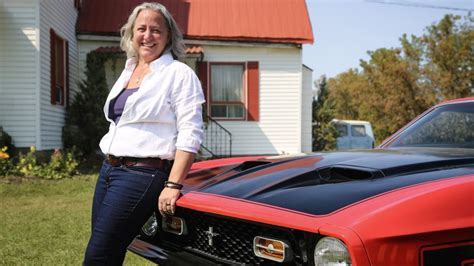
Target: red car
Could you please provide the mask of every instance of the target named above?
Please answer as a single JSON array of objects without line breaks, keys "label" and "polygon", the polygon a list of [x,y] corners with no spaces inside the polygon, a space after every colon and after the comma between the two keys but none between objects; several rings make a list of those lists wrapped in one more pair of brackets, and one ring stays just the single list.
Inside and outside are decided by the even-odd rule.
[{"label": "red car", "polygon": [[212,265],[216,264],[247,265],[452,265],[462,266],[474,265],[474,98],[465,98],[440,104],[428,110],[373,150],[363,150],[312,154],[303,156],[235,158],[196,163],[188,178],[175,215],[162,218],[159,214],[151,217],[128,249],[161,265]]}]

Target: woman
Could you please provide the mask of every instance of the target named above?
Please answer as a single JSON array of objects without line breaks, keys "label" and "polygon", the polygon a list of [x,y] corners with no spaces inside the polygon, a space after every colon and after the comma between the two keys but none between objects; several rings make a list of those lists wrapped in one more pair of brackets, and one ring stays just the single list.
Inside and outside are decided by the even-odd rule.
[{"label": "woman", "polygon": [[162,215],[174,214],[175,204],[180,194],[181,183],[187,174],[202,140],[202,114],[201,106],[204,101],[201,85],[193,70],[177,60],[185,56],[182,35],[170,13],[162,5],[155,3],[143,3],[135,8],[121,30],[121,47],[127,54],[128,59],[124,70],[111,90],[104,107],[106,119],[111,122],[109,131],[100,141],[100,148],[107,157],[100,171],[93,200],[92,217],[92,233],[86,251],[84,265],[122,265],[126,249],[158,204],[158,209]]}]

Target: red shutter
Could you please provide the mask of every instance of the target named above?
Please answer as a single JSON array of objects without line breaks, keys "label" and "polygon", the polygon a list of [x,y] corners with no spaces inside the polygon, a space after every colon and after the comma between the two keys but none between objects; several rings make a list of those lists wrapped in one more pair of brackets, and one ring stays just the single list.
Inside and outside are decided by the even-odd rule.
[{"label": "red shutter", "polygon": [[200,79],[203,91],[204,96],[206,101],[207,102],[203,104],[203,117],[207,122],[208,111],[210,104],[210,102],[208,98],[208,63],[207,61],[203,61],[201,62],[197,62],[197,70],[198,78]]},{"label": "red shutter", "polygon": [[51,104],[56,104],[56,84],[56,78],[55,71],[56,73],[55,64],[55,52],[56,54],[55,47],[56,37],[55,33],[53,29],[50,29],[50,69],[51,79],[50,83],[51,87],[50,94],[51,92]]},{"label": "red shutter", "polygon": [[247,62],[247,75],[248,85],[247,89],[248,93],[247,114],[247,121],[259,121],[259,63],[256,61]]},{"label": "red shutter", "polygon": [[69,105],[69,91],[70,93],[69,84],[69,55],[68,50],[69,46],[67,41],[65,41],[65,61],[66,67],[65,65],[66,73],[66,79],[64,83],[65,89],[64,95],[65,105],[67,108]]},{"label": "red shutter", "polygon": [[197,62],[197,70],[198,78],[200,79],[203,91],[206,101],[208,101],[208,96],[207,98],[208,92],[208,63],[207,61],[203,61],[201,62]]}]

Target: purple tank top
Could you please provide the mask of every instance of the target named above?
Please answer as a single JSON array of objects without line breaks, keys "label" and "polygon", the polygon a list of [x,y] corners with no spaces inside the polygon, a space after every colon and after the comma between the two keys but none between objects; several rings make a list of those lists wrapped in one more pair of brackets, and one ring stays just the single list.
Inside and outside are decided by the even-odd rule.
[{"label": "purple tank top", "polygon": [[123,112],[126,101],[130,95],[134,93],[139,89],[137,88],[132,88],[130,89],[124,89],[120,92],[118,96],[111,100],[109,107],[109,118],[115,121],[116,125],[117,124],[121,117]]}]

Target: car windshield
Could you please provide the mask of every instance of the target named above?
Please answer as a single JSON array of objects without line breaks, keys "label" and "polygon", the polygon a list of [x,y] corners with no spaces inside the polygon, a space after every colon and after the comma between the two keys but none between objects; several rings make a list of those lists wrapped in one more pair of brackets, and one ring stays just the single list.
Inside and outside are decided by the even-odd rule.
[{"label": "car windshield", "polygon": [[474,102],[464,102],[444,105],[434,108],[420,119],[401,132],[388,146],[391,147],[427,147],[466,148],[474,148]]}]

